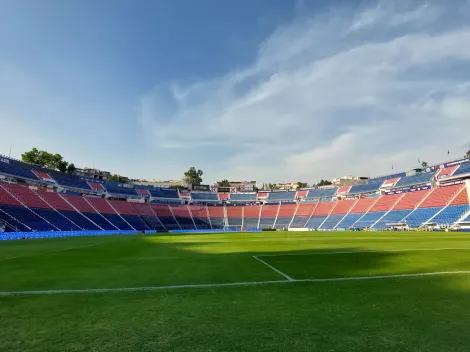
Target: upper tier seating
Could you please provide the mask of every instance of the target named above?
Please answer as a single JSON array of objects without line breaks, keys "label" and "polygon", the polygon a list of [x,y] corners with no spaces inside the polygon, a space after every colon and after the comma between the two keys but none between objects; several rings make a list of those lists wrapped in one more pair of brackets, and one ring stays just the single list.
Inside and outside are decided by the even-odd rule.
[{"label": "upper tier seating", "polygon": [[403,177],[399,180],[395,186],[397,188],[405,187],[409,186],[422,184],[429,183],[431,180],[434,174],[433,172],[429,172],[427,173],[421,173],[411,176],[407,176]]},{"label": "upper tier seating", "polygon": [[438,180],[443,179],[449,177],[451,177],[457,169],[458,169],[459,165],[454,165],[456,166],[452,166],[445,168],[441,169],[436,173],[435,178]]},{"label": "upper tier seating", "polygon": [[270,192],[268,198],[270,200],[276,201],[279,200],[294,200],[296,195],[296,192],[294,191],[286,191],[282,192]]},{"label": "upper tier seating", "polygon": [[378,190],[381,185],[380,183],[368,183],[370,184],[356,185],[352,186],[349,192],[349,194],[359,194],[363,193],[374,192]]},{"label": "upper tier seating", "polygon": [[313,189],[309,190],[307,197],[308,198],[324,198],[331,197],[335,196],[338,188],[334,187],[334,188],[317,189]]},{"label": "upper tier seating", "polygon": [[348,194],[352,187],[353,186],[342,186],[338,188],[337,193],[339,195],[344,195]]},{"label": "upper tier seating", "polygon": [[466,174],[470,174],[470,162],[466,162],[461,164],[460,165],[456,171],[454,172],[453,176],[463,175]]},{"label": "upper tier seating", "polygon": [[230,193],[219,193],[218,196],[220,201],[226,201],[230,200]]},{"label": "upper tier seating", "polygon": [[399,178],[391,178],[393,179],[388,179],[383,183],[381,187],[386,188],[391,188],[395,186],[397,182],[401,179]]},{"label": "upper tier seating", "polygon": [[54,183],[54,181],[49,174],[43,171],[37,170],[33,170],[33,173],[41,180],[46,182],[50,182]]},{"label": "upper tier seating", "polygon": [[101,183],[88,181],[89,182],[87,182],[91,189],[95,191],[105,191],[105,188]]},{"label": "upper tier seating", "polygon": [[308,193],[308,190],[298,190],[296,193],[296,198],[303,198],[307,197]]},{"label": "upper tier seating", "polygon": [[136,193],[137,191],[138,195],[145,197],[149,197],[151,196],[149,190],[147,189],[140,188],[136,188]]},{"label": "upper tier seating", "polygon": [[193,200],[215,201],[218,201],[218,197],[217,193],[211,192],[192,192],[191,195]]},{"label": "upper tier seating", "polygon": [[159,198],[179,199],[179,196],[177,191],[176,190],[168,189],[154,188],[156,189],[149,189],[149,191],[152,197]]},{"label": "upper tier seating", "polygon": [[110,181],[106,182],[105,187],[109,193],[121,195],[138,196],[134,187],[126,186],[120,184],[116,182],[115,182]]},{"label": "upper tier seating", "polygon": [[381,183],[381,184],[386,180],[390,179],[397,178],[405,177],[407,175],[403,172],[401,173],[400,173],[389,175],[379,177],[371,178],[367,181],[370,183]]},{"label": "upper tier seating", "polygon": [[32,171],[32,165],[27,164],[14,160],[1,156],[0,157],[0,173],[2,173],[26,179],[38,180],[38,178]]},{"label": "upper tier seating", "polygon": [[250,202],[258,200],[257,199],[257,194],[255,193],[231,193],[230,196],[230,201],[246,201]]}]

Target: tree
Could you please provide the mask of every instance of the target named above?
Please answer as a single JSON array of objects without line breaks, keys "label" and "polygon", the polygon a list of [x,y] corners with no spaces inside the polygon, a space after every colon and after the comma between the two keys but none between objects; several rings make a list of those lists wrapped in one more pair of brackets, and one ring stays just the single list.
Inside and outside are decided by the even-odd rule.
[{"label": "tree", "polygon": [[199,185],[202,183],[202,179],[203,171],[199,169],[197,171],[195,167],[190,167],[188,171],[184,173],[184,181],[188,184]]},{"label": "tree", "polygon": [[321,181],[320,182],[315,185],[317,186],[322,186],[331,185],[332,183],[330,181],[321,179]]},{"label": "tree", "polygon": [[[26,162],[35,164],[44,167],[64,172],[68,171],[68,167],[69,163],[63,159],[63,157],[59,153],[53,154],[43,150],[38,150],[37,148],[33,148],[33,149],[29,151],[22,154],[22,160]],[[75,168],[75,166],[72,167]]]},{"label": "tree", "polygon": [[68,165],[67,168],[67,173],[71,174],[75,172],[76,170],[76,168],[74,164],[72,163]]},{"label": "tree", "polygon": [[422,161],[421,164],[422,167],[425,168],[429,165],[428,164],[426,161]]},{"label": "tree", "polygon": [[219,187],[230,187],[230,182],[226,179],[221,180],[223,181],[218,181],[217,183]]},{"label": "tree", "polygon": [[271,184],[268,185],[268,189],[271,190],[277,190],[279,189],[278,185],[274,184],[269,183]]},{"label": "tree", "polygon": [[300,188],[307,188],[308,186],[308,184],[307,183],[299,182],[301,181],[297,182],[297,187]]},{"label": "tree", "polygon": [[120,183],[127,183],[129,182],[129,178],[115,174],[114,174],[107,179],[110,181],[112,181]]},{"label": "tree", "polygon": [[470,151],[469,149],[466,153],[466,155],[469,159],[470,157]]}]

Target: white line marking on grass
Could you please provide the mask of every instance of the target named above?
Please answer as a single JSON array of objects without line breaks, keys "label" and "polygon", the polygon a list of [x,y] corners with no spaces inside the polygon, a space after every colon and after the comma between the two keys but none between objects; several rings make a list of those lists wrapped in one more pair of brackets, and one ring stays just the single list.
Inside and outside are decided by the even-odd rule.
[{"label": "white line marking on grass", "polygon": [[216,284],[198,284],[180,285],[160,286],[140,287],[118,288],[76,289],[50,290],[22,291],[8,291],[0,292],[0,297],[10,296],[31,295],[43,295],[66,294],[100,293],[121,292],[157,291],[162,290],[184,289],[222,287],[236,287],[294,283],[317,283],[330,282],[353,281],[384,279],[407,278],[433,276],[454,275],[469,275],[470,271],[445,271],[441,272],[435,272],[403,274],[396,274],[373,276],[349,277],[329,278],[290,280],[257,281],[251,282],[222,283]]},{"label": "white line marking on grass", "polygon": [[262,263],[271,269],[284,277],[288,280],[291,281],[295,281],[294,279],[281,271],[277,269],[271,265],[259,258],[255,256],[253,256],[253,258]]},{"label": "white line marking on grass", "polygon": [[295,280],[295,282],[335,282],[344,281],[365,280],[386,279],[415,277],[434,276],[451,275],[464,274],[469,275],[470,271],[443,271],[441,272],[414,273],[406,274],[392,274],[372,276],[349,277],[331,278],[311,279],[307,279]]},{"label": "white line marking on grass", "polygon": [[470,248],[433,248],[425,249],[419,248],[415,249],[409,248],[411,249],[387,249],[379,250],[381,249],[373,250],[360,250],[338,251],[328,251],[327,248],[318,248],[318,250],[327,250],[324,252],[317,252],[295,253],[289,253],[267,254],[259,254],[258,257],[269,257],[292,256],[301,256],[324,255],[347,254],[374,253],[395,252],[421,251],[436,251],[457,250],[470,250]]}]

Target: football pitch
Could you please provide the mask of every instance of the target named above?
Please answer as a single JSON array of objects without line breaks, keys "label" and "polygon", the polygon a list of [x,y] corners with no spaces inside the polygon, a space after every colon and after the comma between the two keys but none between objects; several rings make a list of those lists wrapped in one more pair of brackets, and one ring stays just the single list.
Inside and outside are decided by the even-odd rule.
[{"label": "football pitch", "polygon": [[1,242],[0,247],[0,351],[332,351],[424,351],[428,352],[470,351],[470,233],[320,232],[265,232],[260,233],[177,234],[81,237]]}]

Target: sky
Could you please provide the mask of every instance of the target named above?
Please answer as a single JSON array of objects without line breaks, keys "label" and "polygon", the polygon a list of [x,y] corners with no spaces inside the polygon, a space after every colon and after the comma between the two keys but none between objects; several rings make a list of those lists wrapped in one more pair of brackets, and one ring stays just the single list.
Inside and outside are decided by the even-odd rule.
[{"label": "sky", "polygon": [[204,184],[226,178],[232,180],[255,180],[259,183],[301,181],[311,183],[344,175],[375,176],[416,168],[419,159],[432,163],[463,156],[470,146],[470,0],[432,1],[223,0],[100,0],[0,0],[0,154],[20,158],[22,153],[34,147],[61,154],[78,167],[95,167],[134,178],[159,179],[180,179],[191,165],[204,171]]}]

